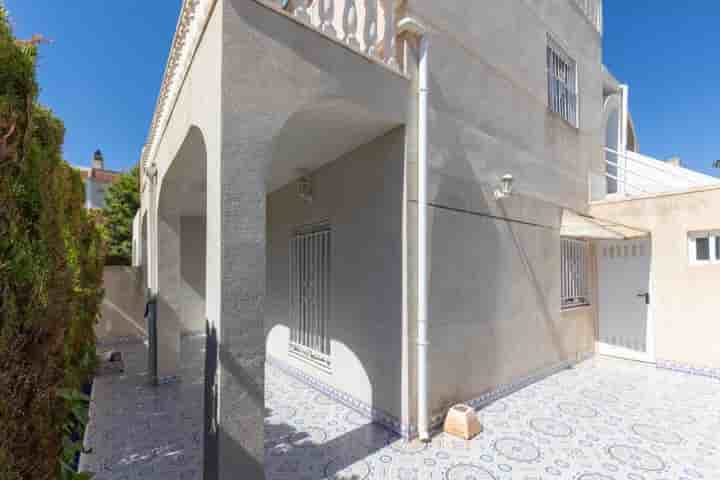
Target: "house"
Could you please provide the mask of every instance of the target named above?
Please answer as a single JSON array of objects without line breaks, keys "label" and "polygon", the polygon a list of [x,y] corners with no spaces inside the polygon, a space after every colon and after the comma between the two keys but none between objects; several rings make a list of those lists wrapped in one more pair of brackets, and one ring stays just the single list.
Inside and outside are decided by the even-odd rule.
[{"label": "house", "polygon": [[74,167],[81,174],[85,187],[86,209],[102,209],[105,205],[105,196],[110,185],[116,181],[122,173],[105,169],[104,162],[104,158],[102,153],[99,149],[94,152],[91,167]]},{"label": "house", "polygon": [[[264,363],[271,363],[409,439],[427,440],[449,406],[460,401],[480,405],[600,351],[653,361],[651,324],[659,332],[660,317],[649,323],[646,316],[660,283],[654,276],[649,290],[647,259],[669,251],[655,245],[677,203],[665,194],[681,190],[685,209],[697,215],[690,225],[677,220],[671,242],[694,245],[706,288],[720,277],[717,255],[708,257],[709,245],[716,245],[718,181],[642,155],[628,108],[628,88],[618,83],[602,65],[602,4],[600,0],[477,1],[435,0],[186,0],[183,6],[141,163],[142,206],[135,223],[135,264],[141,266],[157,305],[157,383],[182,380],[181,336],[206,334],[205,460],[207,478],[263,475]],[[720,355],[705,339],[706,355],[689,357],[686,348],[662,358],[718,368]],[[695,300],[685,285],[673,303],[673,328]],[[703,326],[720,301],[711,294],[703,298]],[[637,272],[637,284],[617,282],[625,270]],[[630,296],[617,302],[617,291],[623,284]],[[650,221],[642,208],[656,212]]]}]

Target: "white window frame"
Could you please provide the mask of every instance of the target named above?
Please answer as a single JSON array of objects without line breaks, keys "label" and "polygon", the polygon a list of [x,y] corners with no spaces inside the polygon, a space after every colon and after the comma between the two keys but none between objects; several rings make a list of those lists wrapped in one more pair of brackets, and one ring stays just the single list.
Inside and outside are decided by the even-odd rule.
[{"label": "white window frame", "polygon": [[[700,231],[688,232],[688,252],[690,265],[697,266],[715,264],[720,264],[720,230],[710,230],[708,231]],[[709,240],[709,260],[697,260],[697,239],[706,238]]]},{"label": "white window frame", "polygon": [[579,113],[578,70],[577,63],[552,37],[548,36],[546,50],[546,67],[548,98],[548,107],[550,111],[559,116],[575,128],[579,128]]},{"label": "white window frame", "polygon": [[561,309],[567,309],[587,306],[591,305],[590,290],[589,263],[589,242],[567,237],[561,237]]},{"label": "white window frame", "polygon": [[289,346],[289,355],[329,372],[331,368],[331,345],[328,328],[328,322],[331,310],[331,253],[332,249],[331,230],[328,222],[304,226],[295,230],[289,242],[289,312],[291,331]]}]

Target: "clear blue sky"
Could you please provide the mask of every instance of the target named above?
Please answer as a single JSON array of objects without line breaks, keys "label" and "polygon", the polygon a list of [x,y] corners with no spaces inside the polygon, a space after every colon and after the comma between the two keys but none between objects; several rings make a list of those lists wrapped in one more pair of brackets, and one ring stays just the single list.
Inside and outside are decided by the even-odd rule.
[{"label": "clear blue sky", "polygon": [[71,164],[88,165],[95,149],[100,148],[104,153],[107,169],[127,169],[138,161],[142,146],[145,142],[182,0],[128,0],[122,1],[88,0],[5,0],[17,37],[28,37],[34,33],[40,33],[52,40],[51,44],[42,46],[39,67],[42,103],[50,107],[64,121],[66,128],[65,157]]},{"label": "clear blue sky", "polygon": [[[42,88],[41,100],[64,120],[67,128],[65,156],[72,164],[87,164],[94,149],[102,148],[109,168],[126,169],[137,161],[141,147],[145,140],[176,22],[181,0],[167,0],[108,2],[100,0],[5,0],[18,35],[24,37],[39,31],[54,41],[43,47],[39,69]],[[686,2],[669,1],[605,0],[604,61],[620,81],[630,84],[631,108],[643,152],[663,159],[677,154],[692,168],[710,173],[712,161],[720,158],[720,4],[715,0],[693,0],[691,9]]]}]

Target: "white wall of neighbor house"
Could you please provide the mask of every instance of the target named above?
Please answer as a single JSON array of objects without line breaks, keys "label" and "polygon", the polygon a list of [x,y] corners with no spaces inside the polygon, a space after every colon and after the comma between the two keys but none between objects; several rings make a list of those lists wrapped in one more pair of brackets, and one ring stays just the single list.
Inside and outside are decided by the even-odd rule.
[{"label": "white wall of neighbor house", "polygon": [[[430,145],[429,200],[430,296],[429,300],[431,412],[440,413],[452,402],[468,400],[544,368],[577,358],[578,353],[592,350],[594,330],[592,309],[560,314],[560,231],[561,206],[586,212],[588,201],[588,174],[591,168],[600,169],[603,164],[601,36],[571,1],[479,1],[469,8],[465,1],[414,0],[408,8],[430,28]],[[549,35],[577,65],[578,117],[577,128],[548,109],[547,47]],[[515,177],[515,196],[496,202],[492,193],[507,172]],[[410,174],[408,185],[408,230],[412,235],[416,212],[416,187]],[[411,259],[415,241],[410,234],[408,244]],[[415,369],[411,350],[409,370],[413,379]],[[409,277],[414,278],[413,261],[409,262]],[[414,326],[408,328],[413,342]]]},{"label": "white wall of neighbor house", "polygon": [[[397,418],[401,416],[402,268],[402,185],[403,179],[404,129],[399,128],[347,154],[313,173],[313,202],[307,203],[298,196],[295,181],[269,194],[267,201],[267,297],[265,311],[265,325],[268,333],[267,354],[307,373],[325,383]],[[289,298],[290,240],[296,228],[327,221],[331,230],[330,290],[331,304],[328,326],[331,343],[331,374],[288,354],[291,327]]]},{"label": "white wall of neighbor house", "polygon": [[720,336],[720,296],[717,289],[720,284],[720,262],[693,262],[688,244],[689,235],[702,232],[720,232],[720,187],[709,187],[678,193],[651,195],[624,200],[598,202],[590,206],[592,215],[649,230],[651,234],[652,248],[651,273],[652,279],[651,306],[655,329],[655,350],[657,359],[677,362],[694,366],[720,368],[720,344],[717,340]]}]

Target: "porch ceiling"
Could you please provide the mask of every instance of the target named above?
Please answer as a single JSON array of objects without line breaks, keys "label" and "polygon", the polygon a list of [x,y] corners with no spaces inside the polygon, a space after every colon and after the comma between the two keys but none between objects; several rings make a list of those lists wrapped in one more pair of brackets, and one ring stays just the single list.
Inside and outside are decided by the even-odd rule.
[{"label": "porch ceiling", "polygon": [[563,212],[561,228],[561,236],[570,237],[592,239],[611,239],[619,240],[645,237],[651,234],[646,230],[595,217],[570,210],[566,208]]},{"label": "porch ceiling", "polygon": [[361,106],[339,98],[326,100],[302,109],[291,116],[275,139],[273,157],[267,181],[268,192],[272,192],[295,180],[308,171],[312,171],[337,159],[400,125],[379,114]]}]

